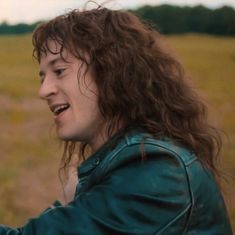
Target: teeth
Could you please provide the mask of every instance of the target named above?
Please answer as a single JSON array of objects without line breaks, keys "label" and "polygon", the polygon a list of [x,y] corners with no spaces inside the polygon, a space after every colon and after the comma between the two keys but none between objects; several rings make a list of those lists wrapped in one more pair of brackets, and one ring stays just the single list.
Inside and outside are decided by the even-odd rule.
[{"label": "teeth", "polygon": [[58,114],[69,107],[69,105],[61,105],[57,107],[53,110],[54,114],[58,115]]}]

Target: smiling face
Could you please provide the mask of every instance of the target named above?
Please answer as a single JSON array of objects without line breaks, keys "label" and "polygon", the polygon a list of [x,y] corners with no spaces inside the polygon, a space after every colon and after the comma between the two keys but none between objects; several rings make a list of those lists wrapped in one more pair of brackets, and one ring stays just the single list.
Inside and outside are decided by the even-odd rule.
[{"label": "smiling face", "polygon": [[64,48],[63,53],[64,60],[62,59],[60,53],[60,45],[50,40],[49,45],[50,50],[57,53],[46,52],[48,54],[43,54],[40,61],[40,69],[41,85],[39,91],[39,95],[42,99],[46,100],[50,108],[54,115],[54,120],[56,124],[57,132],[60,139],[67,141],[85,141],[95,150],[101,146],[106,140],[102,138],[101,123],[102,125],[103,120],[99,110],[97,102],[98,98],[97,89],[96,85],[92,78],[91,72],[89,69],[85,74],[86,68],[84,63],[76,58]]}]

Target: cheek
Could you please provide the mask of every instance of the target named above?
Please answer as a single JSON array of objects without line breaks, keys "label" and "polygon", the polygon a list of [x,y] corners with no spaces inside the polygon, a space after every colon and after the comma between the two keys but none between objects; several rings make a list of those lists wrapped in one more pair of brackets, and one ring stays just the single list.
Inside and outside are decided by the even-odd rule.
[{"label": "cheek", "polygon": [[82,118],[84,121],[88,121],[96,118],[100,118],[101,116],[98,106],[96,97],[83,97],[85,96],[78,98],[73,102],[75,103],[74,108],[74,110],[73,110],[76,117],[77,118],[81,120]]},{"label": "cheek", "polygon": [[74,102],[76,108],[75,109],[76,114],[80,116],[80,118],[84,119],[85,117],[90,119],[93,118],[101,117],[98,105],[98,95],[97,88],[95,84],[89,76],[82,80],[80,81],[76,88],[70,88],[73,89],[73,104]]},{"label": "cheek", "polygon": [[99,112],[98,101],[98,96],[96,95],[96,91],[94,90],[85,90],[87,91],[83,93],[83,97],[81,99],[82,104],[81,102],[81,104],[84,109],[85,110],[87,111],[85,112],[95,115],[96,117]]},{"label": "cheek", "polygon": [[91,120],[98,119],[97,121],[101,119],[101,115],[98,107],[97,102],[92,102],[89,104],[87,104],[86,108],[85,106],[87,114]]}]

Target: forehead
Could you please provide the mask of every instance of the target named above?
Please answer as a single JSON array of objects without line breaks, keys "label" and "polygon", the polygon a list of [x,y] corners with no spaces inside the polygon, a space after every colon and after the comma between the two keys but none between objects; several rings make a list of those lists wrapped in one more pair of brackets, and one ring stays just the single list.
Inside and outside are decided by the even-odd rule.
[{"label": "forehead", "polygon": [[52,60],[53,61],[64,61],[68,62],[74,59],[75,59],[72,55],[66,48],[62,48],[61,44],[53,40],[48,40],[48,41],[44,43],[44,49],[41,54],[40,59],[40,63],[39,61],[40,66],[44,66],[50,64]]},{"label": "forehead", "polygon": [[44,47],[48,50],[46,51],[50,51],[54,53],[59,53],[61,50],[61,46],[62,48],[61,43],[60,45],[57,41],[53,40],[49,40],[51,39],[47,40],[44,44]]}]

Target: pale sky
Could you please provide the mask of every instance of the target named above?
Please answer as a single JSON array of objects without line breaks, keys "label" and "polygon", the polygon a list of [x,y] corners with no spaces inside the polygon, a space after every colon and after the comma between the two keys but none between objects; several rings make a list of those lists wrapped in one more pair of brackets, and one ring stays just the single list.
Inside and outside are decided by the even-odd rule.
[{"label": "pale sky", "polygon": [[[60,14],[64,13],[70,9],[78,8],[82,7],[87,0],[0,0],[0,22],[5,21],[9,23],[15,23],[22,22],[31,23],[40,20],[46,20],[54,17]],[[104,6],[116,9],[125,8],[133,8],[138,7],[145,4],[156,5],[165,4],[186,5],[193,6],[199,4],[214,8],[220,7],[224,5],[228,5],[235,8],[235,0],[113,0]],[[105,2],[105,0],[95,0],[99,3]]]}]

